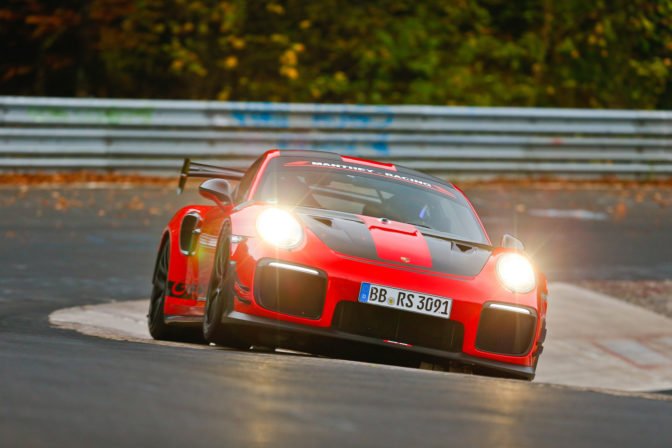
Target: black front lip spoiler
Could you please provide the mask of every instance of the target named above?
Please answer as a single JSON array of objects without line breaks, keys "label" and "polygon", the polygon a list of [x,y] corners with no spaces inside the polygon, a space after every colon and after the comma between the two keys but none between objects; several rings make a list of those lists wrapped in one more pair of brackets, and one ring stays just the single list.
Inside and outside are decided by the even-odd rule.
[{"label": "black front lip spoiler", "polygon": [[380,339],[339,331],[332,328],[315,327],[251,315],[233,311],[229,314],[222,317],[222,322],[226,324],[252,326],[303,334],[312,335],[344,341],[349,341],[362,344],[366,344],[418,354],[482,367],[521,378],[531,380],[535,375],[535,367],[511,364],[468,355],[461,352],[448,352],[440,350],[415,346],[408,346],[386,342]]}]

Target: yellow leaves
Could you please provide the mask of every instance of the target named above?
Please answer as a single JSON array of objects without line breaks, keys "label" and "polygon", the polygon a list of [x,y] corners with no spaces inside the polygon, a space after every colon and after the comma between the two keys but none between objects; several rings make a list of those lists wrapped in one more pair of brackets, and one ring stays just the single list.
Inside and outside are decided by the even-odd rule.
[{"label": "yellow leaves", "polygon": [[302,29],[306,29],[310,27],[311,25],[311,21],[306,19],[307,20],[302,20],[299,24],[299,28]]},{"label": "yellow leaves", "polygon": [[237,57],[232,55],[233,56],[229,56],[224,60],[224,64],[225,68],[230,70],[236,68],[238,65],[238,59]]},{"label": "yellow leaves", "polygon": [[641,23],[641,28],[648,32],[653,32],[655,29],[655,24],[643,16],[639,18]]},{"label": "yellow leaves", "polygon": [[572,58],[577,59],[579,58],[580,54],[578,50],[575,49],[570,52]]},{"label": "yellow leaves", "polygon": [[219,92],[217,95],[217,100],[220,101],[228,101],[230,97],[231,89],[228,87]]},{"label": "yellow leaves", "polygon": [[270,3],[266,5],[266,9],[270,12],[280,15],[283,15],[285,12],[284,8],[281,5],[273,3]]},{"label": "yellow leaves", "polygon": [[213,11],[212,16],[213,20],[219,22],[217,21],[223,20],[219,27],[223,31],[228,30],[234,22],[237,14],[238,13],[236,5],[225,2],[220,2]]},{"label": "yellow leaves", "polygon": [[549,85],[549,86],[546,87],[546,93],[549,95],[553,95],[557,92],[556,91],[554,87]]},{"label": "yellow leaves", "polygon": [[194,29],[194,24],[191,22],[187,22],[183,25],[182,29],[185,33],[189,33],[193,31]]},{"label": "yellow leaves", "polygon": [[298,60],[297,55],[292,49],[286,51],[281,55],[280,60],[281,64],[289,66],[293,66],[297,65]]},{"label": "yellow leaves", "polygon": [[185,71],[196,75],[200,77],[204,77],[208,74],[208,70],[203,65],[197,53],[182,46],[178,40],[173,40],[171,47],[173,59],[171,66],[171,70],[179,73]]},{"label": "yellow leaves", "polygon": [[664,58],[664,60],[663,61],[665,66],[670,67],[672,64],[672,60],[669,58]]},{"label": "yellow leaves", "polygon": [[291,79],[295,79],[298,78],[299,74],[297,70],[294,68],[288,68],[286,71],[286,76]]},{"label": "yellow leaves", "polygon": [[303,44],[297,43],[292,45],[291,45],[289,49],[285,50],[282,54],[279,59],[281,66],[279,70],[280,74],[292,80],[299,78],[299,73],[296,67],[298,63],[298,57],[297,53],[305,51],[305,47]]},{"label": "yellow leaves", "polygon": [[190,1],[188,5],[187,10],[192,12],[201,13],[208,10],[208,6],[207,8],[202,2],[198,1]]},{"label": "yellow leaves", "polygon": [[298,71],[296,68],[292,67],[282,66],[280,69],[280,74],[292,80],[297,79],[299,75]]},{"label": "yellow leaves", "polygon": [[229,39],[229,41],[231,45],[234,49],[241,49],[245,47],[245,41],[241,38],[236,37],[232,35]]},{"label": "yellow leaves", "polygon": [[285,35],[279,34],[275,33],[277,34],[272,34],[270,38],[273,43],[284,45],[288,44],[289,40],[289,38]]},{"label": "yellow leaves", "polygon": [[199,63],[190,63],[188,67],[189,71],[190,71],[200,77],[205,77],[208,73],[207,68],[206,70],[204,66]]},{"label": "yellow leaves", "polygon": [[346,75],[341,71],[339,71],[334,74],[334,80],[340,83],[344,83],[348,81],[348,79]]}]

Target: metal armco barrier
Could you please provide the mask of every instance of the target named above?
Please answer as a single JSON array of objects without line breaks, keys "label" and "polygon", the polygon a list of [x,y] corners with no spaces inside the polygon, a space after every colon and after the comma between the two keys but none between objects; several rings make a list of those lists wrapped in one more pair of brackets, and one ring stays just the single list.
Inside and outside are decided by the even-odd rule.
[{"label": "metal armco barrier", "polygon": [[381,106],[183,101],[77,99],[24,97],[0,97],[0,169],[26,171],[57,169],[102,169],[175,172],[184,157],[221,162],[231,167],[245,168],[257,155],[270,148],[315,149],[397,163],[435,174],[553,174],[672,176],[672,111],[648,111],[411,106]]}]

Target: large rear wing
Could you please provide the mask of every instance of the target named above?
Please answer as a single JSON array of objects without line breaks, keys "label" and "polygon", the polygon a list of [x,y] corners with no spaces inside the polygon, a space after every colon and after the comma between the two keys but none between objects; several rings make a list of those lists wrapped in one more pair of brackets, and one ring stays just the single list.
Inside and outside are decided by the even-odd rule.
[{"label": "large rear wing", "polygon": [[244,175],[244,171],[195,162],[191,162],[190,158],[185,158],[180,175],[178,184],[177,193],[180,194],[183,190],[188,177],[220,178],[230,180],[240,180]]}]

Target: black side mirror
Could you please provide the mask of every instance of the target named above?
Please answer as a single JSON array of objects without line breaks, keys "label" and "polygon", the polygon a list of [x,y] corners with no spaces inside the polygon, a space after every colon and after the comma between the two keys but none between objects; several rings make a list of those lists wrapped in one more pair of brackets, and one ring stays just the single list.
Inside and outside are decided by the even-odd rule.
[{"label": "black side mirror", "polygon": [[227,180],[221,179],[208,179],[199,186],[199,193],[204,197],[211,200],[215,200],[223,205],[228,205],[233,203],[230,184]]},{"label": "black side mirror", "polygon": [[523,242],[509,234],[504,234],[501,239],[500,246],[506,248],[514,249],[519,251],[524,252],[525,248]]}]

